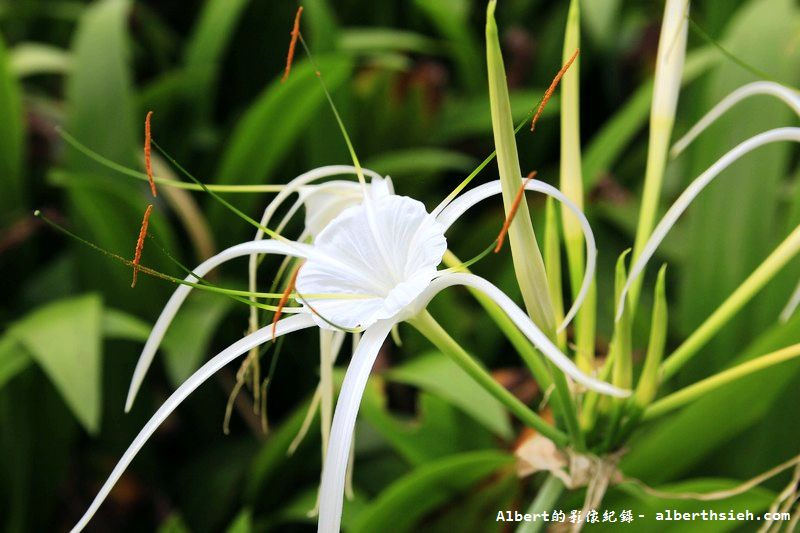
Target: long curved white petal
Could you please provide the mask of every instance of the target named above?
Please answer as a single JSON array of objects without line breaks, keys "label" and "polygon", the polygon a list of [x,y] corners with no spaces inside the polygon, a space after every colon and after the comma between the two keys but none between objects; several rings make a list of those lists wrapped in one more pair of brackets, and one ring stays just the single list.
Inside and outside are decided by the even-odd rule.
[{"label": "long curved white petal", "polygon": [[[162,405],[145,425],[122,456],[85,513],[71,531],[75,533],[82,531],[105,499],[134,457],[164,420],[168,417],[187,396],[221,368],[250,349],[273,339],[271,324],[239,340],[208,361],[181,385]],[[283,319],[277,323],[275,335],[279,336],[316,325],[310,316],[303,314]]]},{"label": "long curved white petal", "polygon": [[[175,315],[193,287],[186,285],[181,285],[175,291],[163,309],[152,330],[145,344],[134,371],[125,405],[125,412],[129,411],[147,371],[168,328]],[[266,240],[257,242],[246,242],[231,247],[208,259],[196,267],[193,272],[201,277],[225,262],[241,256],[260,254],[279,254],[305,257],[309,250],[309,246],[299,243],[288,243],[272,240]],[[185,279],[190,282],[196,282],[198,278],[189,274]]]},{"label": "long curved white petal", "polygon": [[741,157],[753,150],[767,144],[783,141],[789,141],[800,142],[800,128],[794,127],[787,127],[773,129],[754,136],[738,145],[724,155],[693,181],[672,205],[656,227],[631,268],[630,273],[622,290],[617,305],[616,321],[620,318],[624,308],[627,293],[634,280],[643,272],[647,263],[680,216],[703,189],[718,175],[726,168]]},{"label": "long curved white petal", "polygon": [[415,308],[422,309],[440,291],[450,286],[459,285],[472,287],[483,292],[495,302],[503,310],[526,337],[549,359],[566,374],[588,389],[604,394],[619,397],[628,397],[632,391],[624,390],[585,374],[565,355],[554,344],[507,295],[487,280],[476,275],[463,273],[450,273],[435,279],[415,303]]},{"label": "long curved white petal", "polygon": [[786,305],[780,314],[780,318],[781,322],[786,322],[790,319],[794,312],[800,304],[800,282],[799,282]]},{"label": "long curved white petal", "polygon": [[[557,188],[537,180],[532,180],[526,184],[526,190],[540,192],[554,198],[565,205],[576,217],[580,223],[586,245],[586,263],[584,277],[579,291],[572,305],[558,329],[558,332],[562,331],[572,320],[582,304],[590,287],[595,272],[597,251],[595,241],[591,227],[583,212]],[[440,212],[437,219],[447,230],[455,221],[469,209],[479,202],[502,191],[500,181],[496,180],[476,187],[463,194],[452,202]]]},{"label": "long curved white petal", "polygon": [[737,103],[751,96],[758,95],[770,95],[776,97],[786,103],[800,117],[800,95],[795,91],[777,83],[768,81],[757,81],[740,87],[724,98],[692,127],[685,135],[674,144],[670,152],[672,157],[676,157],[681,153],[709,126]]},{"label": "long curved white petal", "polygon": [[334,414],[329,446],[324,463],[320,493],[320,509],[318,527],[318,533],[338,533],[341,519],[346,472],[356,418],[369,375],[380,348],[395,322],[390,320],[384,320],[376,323],[364,332],[346,372]]}]

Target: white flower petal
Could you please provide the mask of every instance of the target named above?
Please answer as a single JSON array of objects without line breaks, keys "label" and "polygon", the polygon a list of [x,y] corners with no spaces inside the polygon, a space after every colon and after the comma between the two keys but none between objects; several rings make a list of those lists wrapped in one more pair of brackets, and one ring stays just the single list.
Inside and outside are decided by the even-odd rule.
[{"label": "white flower petal", "polygon": [[[295,192],[299,193],[306,186],[314,181],[332,176],[348,174],[355,175],[358,171],[354,166],[344,165],[333,165],[313,169],[296,177],[287,184],[266,207],[260,222],[261,227],[268,227],[272,218],[284,201],[290,197]],[[250,257],[248,268],[248,291],[256,292],[256,277],[258,262],[257,254]],[[378,174],[371,170],[362,168],[363,173],[371,178],[373,182],[383,183],[385,187],[391,190],[391,181],[382,179]],[[278,233],[282,232],[294,212],[302,205],[302,201],[298,201],[284,217],[277,229]],[[250,330],[254,331],[258,326],[258,315],[256,307],[251,307],[249,319]],[[259,228],[254,237],[255,242],[264,238],[264,232]],[[301,241],[309,235],[314,235],[308,230],[304,230],[302,236],[296,240]],[[309,214],[308,208],[306,212],[307,218]],[[315,223],[322,224],[321,220]],[[373,189],[377,188],[374,184]]]},{"label": "white flower petal", "polygon": [[738,145],[720,158],[690,184],[668,210],[654,230],[631,269],[617,304],[617,321],[622,315],[628,290],[633,282],[643,271],[652,255],[674,225],[680,216],[697,196],[713,179],[734,162],[751,151],[761,146],[775,142],[788,141],[800,142],[800,128],[785,127],[773,129],[754,136]]},{"label": "white flower petal", "polygon": [[[181,285],[175,291],[163,309],[152,330],[145,344],[134,371],[125,405],[125,412],[129,411],[147,371],[164,336],[175,315],[193,287],[186,285]],[[311,250],[309,246],[301,243],[288,243],[270,240],[255,242],[248,242],[233,246],[208,259],[196,267],[193,271],[198,276],[202,277],[218,266],[232,259],[242,256],[260,254],[278,254],[305,257]],[[197,282],[198,278],[189,274],[185,279],[190,282]]]},{"label": "white flower petal", "polygon": [[464,273],[453,273],[444,275],[434,280],[430,285],[419,297],[413,306],[417,309],[423,309],[432,298],[440,291],[450,286],[461,285],[472,287],[483,292],[493,300],[509,317],[526,337],[550,360],[567,375],[590,390],[616,397],[628,397],[632,391],[623,390],[585,374],[565,355],[548,338],[512,300],[499,289],[488,281],[478,276]]},{"label": "white flower petal", "polygon": [[323,469],[320,493],[320,509],[318,527],[318,533],[338,533],[340,525],[347,464],[357,415],[368,378],[378,353],[395,322],[388,320],[378,322],[366,330],[359,343],[345,376],[334,414],[329,447],[327,452]]},{"label": "white flower petal", "polygon": [[[352,174],[357,174],[357,168],[347,165],[332,165],[317,168],[309,171],[298,176],[289,182],[276,196],[265,209],[260,222],[261,226],[268,226],[272,217],[283,202],[292,194],[299,191],[305,186],[314,181],[328,177],[339,175]],[[363,168],[363,172],[373,180],[382,180],[381,176],[373,171]],[[258,230],[254,239],[257,240],[263,238],[263,230]]]},{"label": "white flower petal", "polygon": [[325,260],[319,261],[312,256],[304,263],[297,280],[297,289],[300,294],[341,294],[351,296],[340,299],[308,299],[308,302],[321,317],[316,317],[319,327],[330,328],[328,321],[345,328],[367,327],[379,320],[397,316],[431,281],[446,249],[446,242],[441,225],[428,215],[422,203],[407,197],[391,195],[374,199],[369,203],[349,208],[343,212],[315,238],[314,248]]},{"label": "white flower petal", "polygon": [[330,221],[347,208],[361,203],[363,196],[361,185],[356,181],[333,180],[323,184],[306,186],[299,191],[299,201],[305,205],[305,229],[312,235],[318,235]]},{"label": "white flower petal", "polygon": [[[145,425],[130,445],[117,464],[85,513],[71,531],[75,533],[82,531],[135,456],[159,426],[177,407],[193,391],[221,368],[250,349],[273,339],[272,326],[269,325],[239,340],[208,361],[181,385],[162,405]],[[307,315],[296,315],[277,322],[275,337],[302,329],[314,326],[313,320]]]},{"label": "white flower petal", "polygon": [[782,85],[768,81],[757,81],[740,87],[721,100],[717,105],[697,122],[685,135],[674,144],[671,150],[671,156],[676,157],[681,153],[709,126],[737,103],[751,96],[758,95],[771,95],[781,100],[794,110],[796,114],[800,117],[800,94]]},{"label": "white flower petal", "polygon": [[[595,241],[591,227],[583,212],[568,198],[558,189],[546,183],[536,180],[531,180],[526,185],[526,190],[539,192],[554,198],[565,205],[578,219],[583,233],[586,246],[586,264],[584,270],[584,277],[579,291],[572,305],[558,329],[560,333],[571,321],[581,306],[589,289],[595,272],[597,251]],[[476,187],[463,194],[448,205],[438,215],[437,220],[445,227],[445,231],[469,209],[484,199],[502,192],[500,181],[496,180]]]},{"label": "white flower petal", "polygon": [[800,283],[798,283],[789,300],[780,315],[781,322],[787,322],[791,317],[794,313],[800,303]]}]

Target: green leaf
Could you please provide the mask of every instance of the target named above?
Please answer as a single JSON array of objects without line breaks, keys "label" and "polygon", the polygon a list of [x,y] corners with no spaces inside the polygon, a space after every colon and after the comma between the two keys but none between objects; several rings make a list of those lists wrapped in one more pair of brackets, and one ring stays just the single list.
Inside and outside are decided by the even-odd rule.
[{"label": "green leaf", "polygon": [[[699,512],[712,509],[719,513],[731,511],[735,513],[750,511],[756,515],[767,510],[775,495],[771,492],[759,487],[734,497],[712,501],[704,501],[680,499],[662,499],[647,494],[640,488],[632,484],[625,484],[612,489],[601,506],[605,509],[615,510],[617,518],[622,510],[633,510],[634,520],[631,524],[605,523],[594,524],[590,531],[618,531],[624,526],[628,526],[637,531],[655,531],[667,533],[721,532],[742,529],[743,523],[739,521],[705,521],[701,520],[685,521],[656,521],[656,513],[663,513],[668,509],[673,512]],[[704,493],[730,489],[739,485],[742,481],[730,479],[692,479],[673,484],[657,487],[658,490],[673,492],[699,492]]]},{"label": "green leaf", "polygon": [[[100,0],[86,9],[75,32],[72,49],[73,59],[73,73],[70,77],[66,89],[69,110],[67,120],[67,129],[83,143],[105,156],[122,164],[134,166],[133,148],[137,143],[134,136],[131,79],[128,63],[129,57],[127,26],[127,18],[130,7],[128,0]],[[69,167],[75,170],[105,170],[81,154],[68,152]]]},{"label": "green leaf", "polygon": [[182,517],[179,513],[175,512],[170,515],[162,522],[157,531],[157,533],[190,533],[190,530]]},{"label": "green leaf", "polygon": [[70,71],[72,64],[72,58],[69,52],[61,48],[46,44],[30,42],[32,43],[21,43],[15,46],[10,52],[11,68],[18,78],[22,78],[33,75],[50,74],[65,74]]},{"label": "green leaf", "polygon": [[[75,31],[72,48],[73,68],[66,85],[66,129],[84,144],[107,158],[130,167],[139,165],[136,154],[141,152],[139,136],[135,134],[132,82],[129,64],[128,19],[130,4],[127,0],[100,0],[86,8]],[[77,233],[105,249],[131,257],[147,202],[152,201],[147,184],[112,177],[108,170],[76,150],[65,149],[65,166],[69,171],[82,175],[94,174],[106,178],[102,186],[68,188],[69,218]],[[137,298],[130,298],[131,271],[126,268],[109,268],[109,264],[95,253],[76,243],[78,260],[77,270],[82,286],[100,290],[108,302],[115,307],[144,313],[151,308],[150,302],[161,300],[159,286],[144,278],[136,288]],[[149,225],[168,249],[174,249],[167,220],[155,209]],[[160,261],[150,262],[152,251],[145,245],[145,260],[153,267],[163,271],[168,261],[155,254]]]},{"label": "green leaf", "polygon": [[351,530],[355,533],[382,531],[392,531],[398,533],[412,530],[421,518],[443,504],[465,493],[478,482],[492,473],[513,463],[513,457],[505,453],[494,451],[481,451],[450,456],[421,466],[388,487],[358,516]]},{"label": "green leaf", "polygon": [[[311,402],[309,398],[298,405],[276,429],[271,429],[268,438],[254,458],[248,470],[248,474],[243,497],[246,502],[253,502],[259,497],[261,492],[283,469],[292,467],[292,458],[287,458],[287,451],[302,426]],[[316,411],[312,424],[318,424],[320,412]],[[306,445],[315,433],[311,432],[304,441],[302,446]]]},{"label": "green leaf", "polygon": [[[467,137],[478,137],[492,133],[492,116],[484,94],[478,97],[470,98],[449,99],[445,101],[443,111],[434,138],[439,141],[445,142],[457,140]],[[509,98],[513,122],[517,123],[526,117],[544,93],[544,89],[526,89],[510,92]],[[541,118],[554,116],[559,111],[559,99],[557,93],[551,99],[543,111]]]},{"label": "green leaf", "polygon": [[220,62],[234,28],[248,4],[249,0],[206,0],[186,47],[184,61],[186,66],[190,68],[202,68],[208,66],[217,66]]},{"label": "green leaf", "polygon": [[657,391],[659,378],[658,374],[666,343],[668,322],[668,308],[665,289],[666,264],[659,271],[655,289],[654,302],[651,319],[650,335],[644,364],[633,400],[637,408],[643,408],[649,404],[655,396]]},{"label": "green leaf", "polygon": [[390,152],[386,152],[372,157],[365,161],[364,166],[384,175],[417,177],[421,174],[432,174],[449,171],[468,171],[476,165],[477,161],[472,157],[456,151],[436,148],[412,148]]},{"label": "green leaf", "polygon": [[0,340],[0,390],[9,381],[26,368],[32,361],[30,354],[10,335],[4,335]]},{"label": "green leaf", "polygon": [[250,0],[206,0],[185,50],[184,57],[184,64],[191,77],[195,82],[188,87],[190,96],[194,98],[198,106],[198,112],[204,113],[209,111],[216,92],[216,83],[223,55],[234,33],[235,28]]},{"label": "green leaf", "polygon": [[460,411],[438,397],[422,392],[418,398],[418,417],[413,419],[404,420],[388,411],[387,399],[380,380],[374,379],[366,387],[359,415],[382,436],[398,454],[408,462],[417,465],[456,453],[492,447],[491,434],[475,423]]},{"label": "green leaf", "polygon": [[182,307],[180,312],[176,316],[166,334],[162,344],[165,352],[165,362],[168,376],[176,386],[183,382],[199,367],[206,356],[211,339],[217,327],[232,306],[234,300],[214,294],[195,291]]},{"label": "green leaf", "polygon": [[466,87],[471,93],[475,93],[483,89],[483,69],[479,60],[480,50],[470,31],[469,20],[472,3],[467,0],[415,0],[415,4],[430,20],[447,40],[449,49],[457,67],[460,78]]},{"label": "green leaf", "polygon": [[138,318],[125,312],[109,308],[105,308],[102,317],[102,328],[104,337],[108,339],[119,339],[145,342],[150,333],[151,327],[150,325]]},{"label": "green leaf", "polygon": [[387,379],[414,386],[443,399],[458,408],[498,436],[508,440],[513,436],[508,414],[503,405],[482,388],[465,372],[449,358],[438,352],[431,352],[417,357],[402,365],[392,368],[384,374]]},{"label": "green leaf", "polygon": [[0,226],[5,225],[6,220],[10,219],[10,214],[19,212],[24,197],[23,174],[22,166],[23,160],[23,117],[21,101],[21,92],[12,68],[8,54],[3,41],[0,36],[0,188],[3,192],[0,197]]},{"label": "green leaf", "polygon": [[[226,184],[235,183],[244,184],[263,183],[282,160],[316,115],[327,110],[321,108],[326,99],[316,75],[316,69],[309,61],[295,63],[287,82],[274,81],[251,106],[239,122],[223,155],[215,183]],[[352,69],[352,62],[346,57],[317,57],[317,63],[329,90],[333,91],[346,80]],[[231,236],[231,216],[220,204],[213,204],[210,210],[209,219],[213,227],[225,227],[225,235]],[[258,197],[253,195],[238,199],[237,206],[246,212],[257,205]]]},{"label": "green leaf", "polygon": [[[497,162],[506,214],[511,210],[522,181],[503,59],[500,47],[498,29],[494,16],[496,0],[490,0],[487,10],[486,32],[487,62],[490,102]],[[535,324],[551,338],[555,337],[555,328],[544,263],[535,236],[527,203],[523,194],[519,203],[515,216],[508,229],[508,237],[517,281],[528,313]]]},{"label": "green leaf", "polygon": [[[563,291],[561,257],[561,242],[560,229],[554,197],[548,197],[546,201],[545,214],[545,223],[543,253],[548,282],[548,288],[553,305],[555,322],[560,324],[564,318]],[[562,330],[557,337],[559,347],[563,352],[566,348],[566,330]]]},{"label": "green leaf", "polygon": [[9,334],[25,347],[51,380],[77,418],[90,433],[96,433],[99,428],[101,413],[101,356],[102,334],[101,323],[102,303],[98,295],[86,295],[49,304],[32,312],[9,329]]},{"label": "green leaf", "polygon": [[304,6],[303,21],[307,29],[306,33],[311,37],[307,39],[312,50],[317,54],[321,53],[334,51],[340,30],[338,26],[332,9],[327,0],[304,0],[303,4]]},{"label": "green leaf", "polygon": [[[295,522],[311,524],[316,524],[317,516],[309,516],[309,511],[314,509],[317,501],[318,487],[314,487],[304,491],[286,505],[281,508],[280,515],[275,518],[275,523],[280,524],[287,522]],[[356,489],[354,492],[353,499],[347,499],[346,504],[343,509],[341,524],[342,531],[350,531],[354,520],[368,504],[366,497]]]},{"label": "green leaf", "polygon": [[227,529],[225,533],[251,533],[253,530],[253,518],[251,509],[245,509],[240,512]]},{"label": "green leaf", "polygon": [[359,53],[371,53],[384,51],[418,53],[423,54],[433,54],[438,52],[441,47],[435,40],[414,32],[389,28],[380,28],[371,27],[367,28],[350,28],[341,31],[338,44],[339,48],[344,51]]},{"label": "green leaf", "polygon": [[[621,467],[626,474],[640,478],[650,483],[659,483],[673,478],[687,471],[755,423],[767,417],[773,404],[785,388],[800,371],[800,362],[794,361],[761,372],[758,380],[741,380],[715,391],[671,417],[650,425],[633,438],[628,447],[630,451],[622,460]],[[741,355],[732,361],[731,365],[740,363],[799,341],[800,315],[786,323],[772,328],[764,333]],[[751,463],[755,458],[755,452],[749,455]]]},{"label": "green leaf", "polygon": [[591,38],[606,49],[612,48],[618,36],[618,24],[621,13],[621,0],[581,0],[580,8],[583,13],[582,24],[586,29]]}]

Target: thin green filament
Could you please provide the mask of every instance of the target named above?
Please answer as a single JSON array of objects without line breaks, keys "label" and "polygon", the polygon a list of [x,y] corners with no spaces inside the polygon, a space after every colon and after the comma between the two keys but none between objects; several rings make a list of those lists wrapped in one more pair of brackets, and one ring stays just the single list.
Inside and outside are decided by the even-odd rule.
[{"label": "thin green filament", "polygon": [[264,226],[244,213],[217,194],[209,189],[207,186],[195,177],[157,143],[155,139],[152,139],[152,144],[161,154],[185,176],[192,180],[207,193],[224,206],[242,219],[265,233],[274,239],[288,242],[288,240],[276,232]]},{"label": "thin green filament", "polygon": [[[439,207],[443,207],[450,203],[489,163],[495,159],[496,155],[496,148],[460,183],[455,188],[441,203]],[[526,115],[516,126],[514,130],[515,135],[531,120],[544,97],[541,97],[533,107]]]},{"label": "thin green filament", "polygon": [[[211,191],[226,193],[243,193],[278,192],[283,189],[283,185],[227,185],[190,183],[166,178],[154,177],[155,182],[161,185],[187,190],[202,191],[206,188]],[[59,126],[55,126],[55,131],[61,138],[76,150],[94,161],[125,176],[144,181],[148,180],[146,174],[113,161],[105,157],[83,144],[68,132]]]},{"label": "thin green filament", "polygon": [[[195,288],[227,296],[246,304],[271,311],[277,311],[277,306],[252,302],[246,298],[250,297],[268,299],[278,299],[282,297],[282,293],[273,293],[253,292],[219,287],[193,274],[200,282],[192,282],[169,275],[141,264],[137,266],[140,272],[176,284],[186,285]],[[37,209],[33,214],[42,220],[57,231],[104,255],[129,267],[133,267],[134,263],[128,259],[105,249],[81,237],[47,217]],[[342,299],[346,298],[363,299],[371,297],[366,295],[329,293],[331,294],[316,294],[307,296],[319,299]],[[178,263],[182,269],[190,273],[192,272]],[[297,297],[299,294],[293,293],[291,297]]]},{"label": "thin green filament", "polygon": [[691,27],[700,37],[715,47],[727,58],[745,70],[757,77],[769,81],[773,82],[793,90],[798,91],[795,87],[786,84],[776,79],[768,73],[748,63],[727,49],[717,40],[707,32],[694,20],[690,17],[687,17]]},{"label": "thin green filament", "polygon": [[486,249],[471,259],[438,272],[439,275],[467,270],[470,267],[484,258],[492,252],[496,245],[498,239],[495,239]]},{"label": "thin green filament", "polygon": [[[345,125],[341,117],[323,78],[320,70],[308,46],[303,37],[302,33],[299,33],[299,39],[309,60],[314,68],[316,76],[320,84],[339,127],[354,165],[360,183],[364,189],[366,188],[366,181],[360,163]],[[366,190],[364,192],[366,197]]]}]

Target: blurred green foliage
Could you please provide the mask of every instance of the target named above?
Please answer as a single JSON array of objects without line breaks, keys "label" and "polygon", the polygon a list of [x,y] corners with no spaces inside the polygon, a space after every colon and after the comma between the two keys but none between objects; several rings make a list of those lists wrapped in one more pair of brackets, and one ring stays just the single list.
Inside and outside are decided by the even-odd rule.
[{"label": "blurred green foliage", "polygon": [[[131,257],[145,204],[156,204],[149,228],[161,245],[189,265],[201,254],[192,235],[206,227],[184,214],[188,208],[205,214],[217,250],[248,237],[253,231],[208,197],[161,193],[154,202],[146,185],[103,168],[61,142],[54,128],[61,125],[93,150],[124,165],[141,168],[142,123],[147,110],[154,110],[153,134],[165,148],[201,180],[218,183],[281,183],[314,166],[350,161],[310,63],[299,52],[289,81],[280,83],[295,3],[256,0],[0,0],[0,346],[0,530],[14,532],[69,529],[134,434],[175,385],[207,357],[243,334],[247,308],[227,299],[195,293],[164,341],[164,365],[151,375],[132,414],[121,413],[127,384],[142,341],[173,287],[142,275],[132,291],[128,268],[52,232],[31,215],[35,207],[110,251]],[[397,191],[434,204],[493,148],[482,40],[484,5],[466,0],[309,0],[303,3],[305,35],[365,164],[393,176]],[[529,501],[541,480],[517,480],[509,466],[518,428],[501,408],[415,333],[404,327],[401,347],[387,345],[380,370],[369,385],[356,435],[355,499],[345,506],[344,528],[349,531],[491,531],[496,511]],[[150,442],[92,523],[97,531],[309,531],[320,467],[317,426],[291,458],[285,454],[302,422],[318,376],[316,338],[306,334],[285,345],[268,392],[269,432],[263,435],[248,404],[235,411],[231,435],[223,437],[220,426],[236,368],[229,368],[187,401]],[[612,323],[614,259],[632,243],[646,151],[646,124],[662,3],[585,0],[581,57],[581,106],[587,210],[599,244],[599,352],[607,350]],[[789,179],[799,173],[797,148],[780,144],[749,155],[704,194],[659,253],[669,263],[670,347],[707,316],[798,221],[800,191]],[[717,391],[696,404],[636,432],[621,466],[650,484],[701,491],[733,484],[797,453],[799,364],[793,362]],[[695,2],[692,17],[734,53],[786,83],[800,83],[800,10],[794,0]],[[568,2],[506,0],[497,11],[515,121],[526,115],[558,69]],[[800,270],[795,264],[729,324],[680,379],[685,382],[800,339],[798,320],[772,325]],[[734,109],[667,169],[665,203],[719,155],[751,134],[797,120],[779,104],[756,99]],[[467,295],[450,292],[437,297],[431,309],[450,333],[491,368],[503,369],[520,391],[534,387],[511,347]],[[675,131],[682,132],[731,89],[755,78],[692,35]],[[558,100],[553,98],[535,133],[517,137],[523,170],[536,168],[544,181],[558,183]],[[503,216],[500,203],[487,203],[482,212],[457,227],[450,242],[458,256],[471,257],[495,237]],[[668,502],[618,487],[609,494],[608,507],[656,509],[668,504],[690,511],[698,504]],[[491,256],[474,268],[516,296],[509,257]],[[635,355],[646,346],[651,303],[644,290],[632,341]],[[758,488],[724,505],[756,511],[771,502],[770,490]],[[142,262],[175,275],[183,274],[149,242]],[[266,195],[236,195],[228,199],[257,218]],[[225,284],[244,287],[244,262],[224,268]],[[530,199],[535,225],[544,218],[544,202]],[[478,179],[495,179],[494,163]],[[696,531],[678,523],[671,531]],[[55,181],[55,170],[73,179]]]}]

